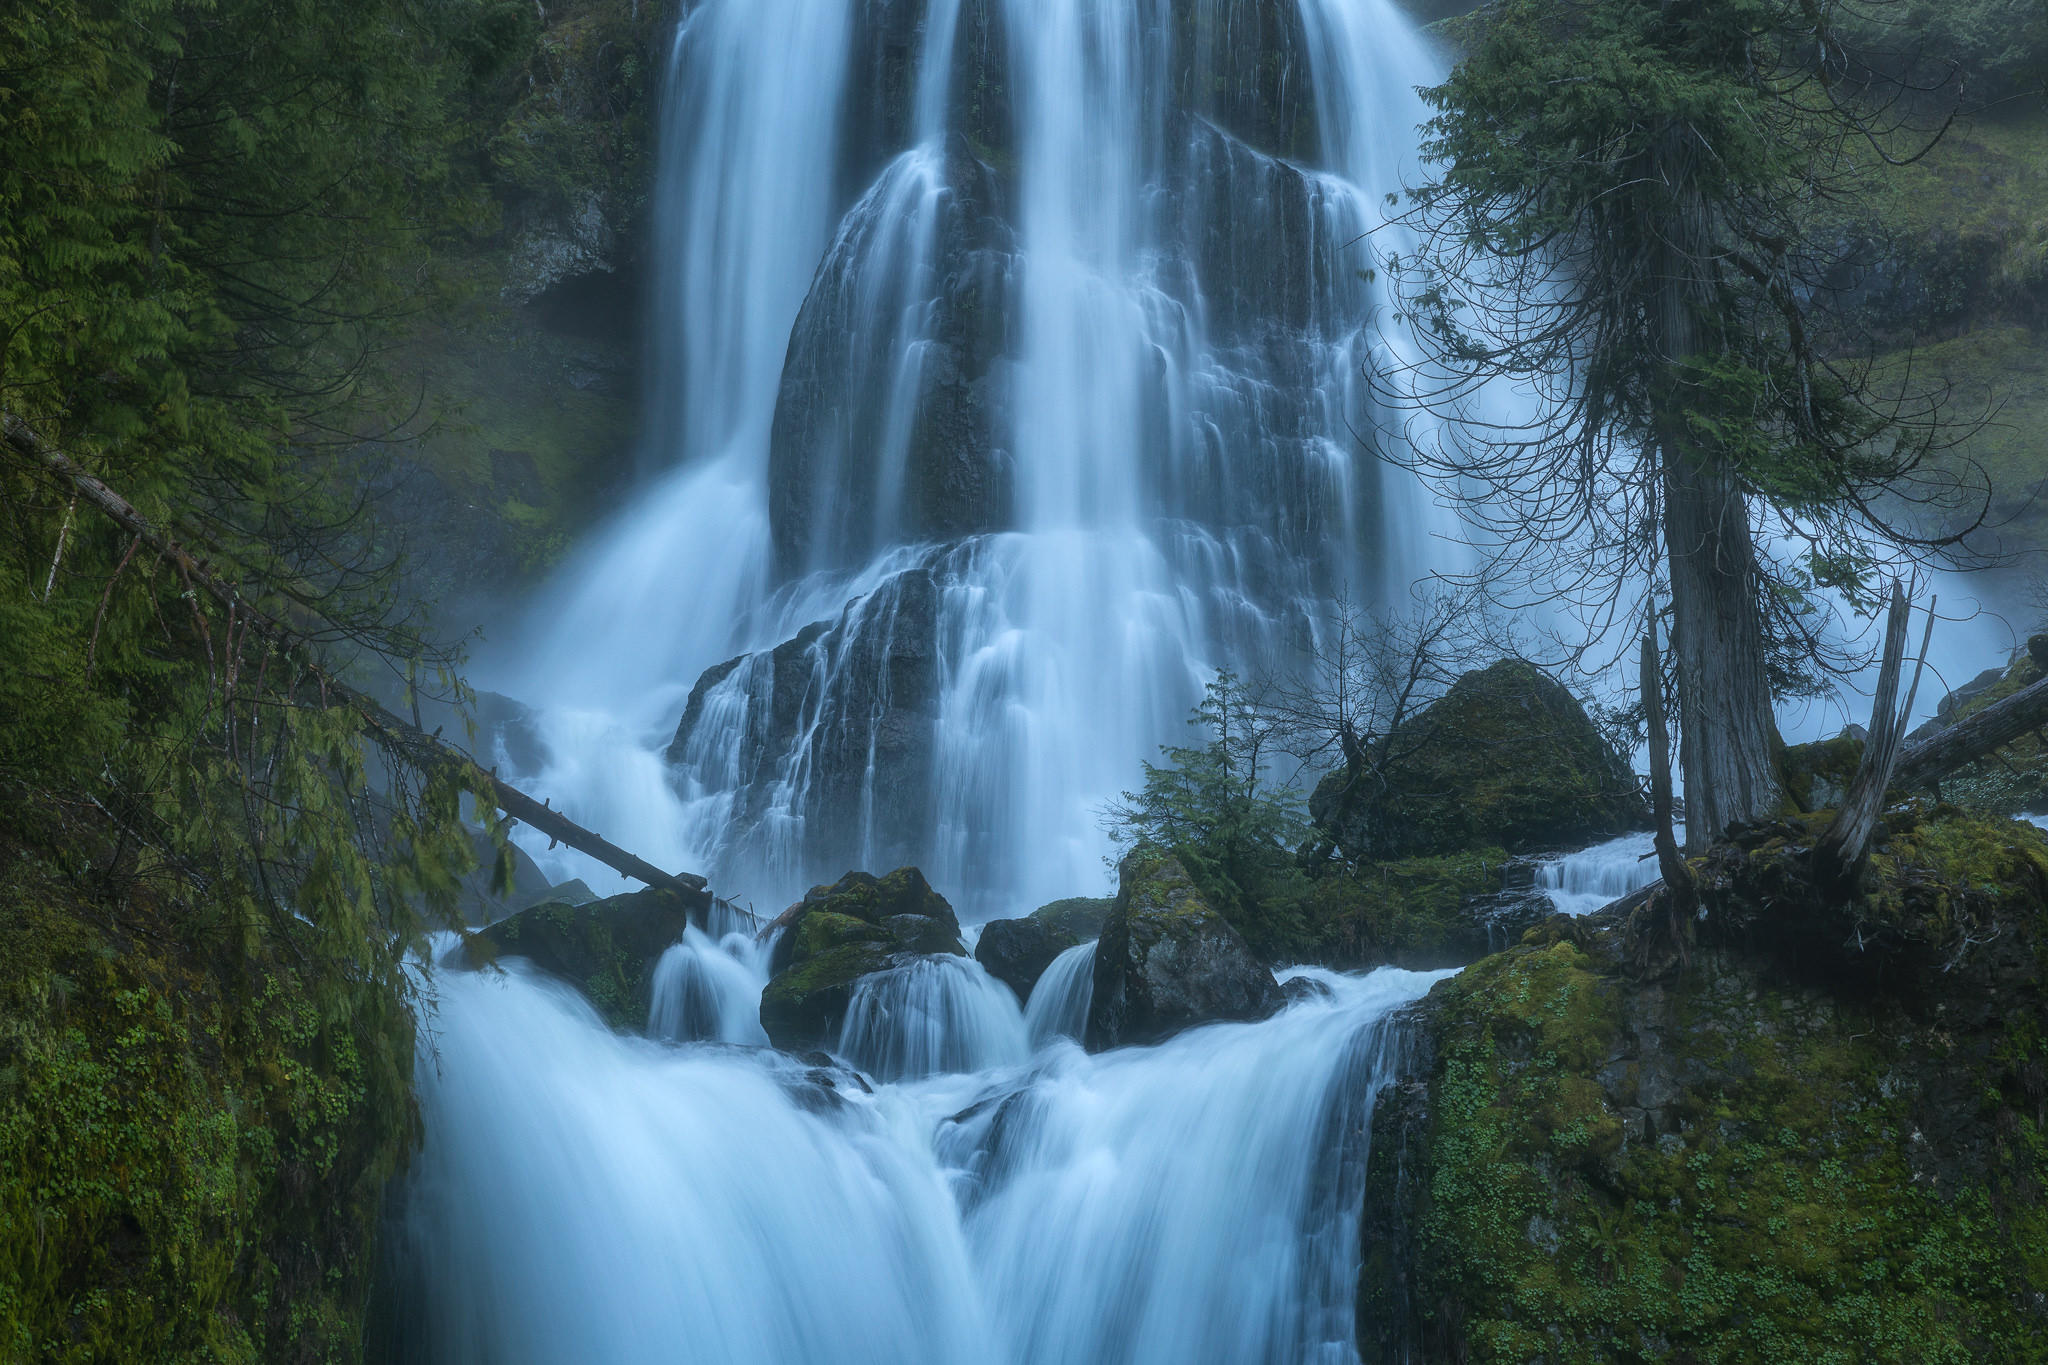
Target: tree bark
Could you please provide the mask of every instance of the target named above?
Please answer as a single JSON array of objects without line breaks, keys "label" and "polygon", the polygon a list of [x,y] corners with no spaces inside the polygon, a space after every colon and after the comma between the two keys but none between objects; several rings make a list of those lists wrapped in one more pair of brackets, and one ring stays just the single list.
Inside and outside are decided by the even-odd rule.
[{"label": "tree bark", "polygon": [[[1677,202],[1661,228],[1659,316],[1666,390],[1656,401],[1656,434],[1661,470],[1663,524],[1673,607],[1671,649],[1677,678],[1681,762],[1685,783],[1687,844],[1704,848],[1734,823],[1771,814],[1779,803],[1776,732],[1771,706],[1759,594],[1761,582],[1745,498],[1731,469],[1689,436],[1683,404],[1694,359],[1705,349],[1696,318],[1713,296],[1711,244],[1705,208],[1694,192],[1678,189]],[[1673,129],[1655,171],[1665,185],[1683,187],[1693,184],[1695,147],[1684,129]]]},{"label": "tree bark", "polygon": [[[1918,666],[1904,705],[1898,705],[1897,692],[1902,677],[1910,610],[1902,585],[1895,580],[1879,682],[1876,689],[1869,732],[1856,773],[1832,823],[1814,849],[1814,872],[1823,886],[1846,889],[1859,877],[1900,756],[1900,747],[1917,693],[1919,674]],[[1928,632],[1931,636],[1934,609],[1930,603]],[[1927,637],[1923,637],[1921,664],[1925,661]]]}]

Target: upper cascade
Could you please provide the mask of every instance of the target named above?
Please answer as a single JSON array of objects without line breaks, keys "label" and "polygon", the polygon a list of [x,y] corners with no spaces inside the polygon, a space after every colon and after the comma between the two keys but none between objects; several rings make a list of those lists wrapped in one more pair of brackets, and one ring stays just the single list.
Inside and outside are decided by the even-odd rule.
[{"label": "upper cascade", "polygon": [[594,820],[767,905],[852,866],[923,865],[972,922],[1103,882],[1099,811],[1168,740],[1210,671],[1284,669],[1329,619],[1335,599],[1391,596],[1445,561],[1446,512],[1359,439],[1393,427],[1372,392],[1400,356],[1376,328],[1385,302],[1366,237],[1397,251],[1381,200],[1399,185],[1435,60],[1390,0],[883,0],[706,0],[678,28],[657,197],[664,260],[654,306],[648,491],[561,575],[505,690],[535,703],[550,765],[538,778]]}]

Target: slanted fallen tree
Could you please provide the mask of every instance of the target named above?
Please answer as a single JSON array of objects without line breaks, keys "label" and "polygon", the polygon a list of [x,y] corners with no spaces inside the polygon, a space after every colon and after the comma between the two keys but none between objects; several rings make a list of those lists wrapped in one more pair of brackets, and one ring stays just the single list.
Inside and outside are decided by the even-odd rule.
[{"label": "slanted fallen tree", "polygon": [[0,435],[8,449],[25,458],[169,562],[194,591],[213,599],[228,615],[231,631],[254,632],[282,651],[294,652],[326,702],[347,707],[360,717],[368,734],[389,757],[423,773],[443,772],[453,776],[463,788],[507,815],[631,878],[651,886],[673,888],[699,897],[708,893],[707,879],[691,873],[671,874],[621,848],[497,777],[458,747],[405,720],[371,696],[341,680],[308,655],[306,647],[315,627],[299,628],[252,603],[238,588],[103,482],[95,478],[13,413],[0,412]]}]

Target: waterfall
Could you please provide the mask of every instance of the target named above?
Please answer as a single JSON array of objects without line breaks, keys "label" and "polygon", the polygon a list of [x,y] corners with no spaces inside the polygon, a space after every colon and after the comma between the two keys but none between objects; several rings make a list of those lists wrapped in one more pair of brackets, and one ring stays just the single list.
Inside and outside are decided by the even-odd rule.
[{"label": "waterfall", "polygon": [[1019,1063],[1030,1053],[1024,1018],[1011,992],[971,959],[935,955],[861,979],[842,1026],[837,1052],[867,1073],[885,1081],[912,1079],[944,1072],[974,1072]]},{"label": "waterfall", "polygon": [[1046,969],[1032,989],[1025,1013],[1025,1021],[1031,1041],[1037,1046],[1058,1038],[1080,1039],[1084,1030],[1087,1012],[1092,999],[1095,944],[1092,940],[1062,952]]},{"label": "waterfall", "polygon": [[[479,660],[484,683],[529,704],[545,762],[519,775],[645,856],[711,874],[721,888],[769,908],[851,868],[917,864],[972,920],[1099,886],[1107,847],[1098,816],[1181,725],[1211,670],[1285,671],[1327,624],[1337,598],[1398,601],[1414,579],[1457,560],[1449,514],[1360,443],[1385,427],[1366,378],[1404,358],[1376,325],[1388,303],[1363,238],[1401,249],[1380,201],[1400,184],[1435,59],[1388,0],[769,0],[703,0],[677,27],[661,139],[644,486],[563,568],[505,644]],[[615,888],[618,880],[567,851],[533,848],[548,871]]]},{"label": "waterfall", "polygon": [[[1642,832],[1625,835],[1539,864],[1535,870],[1535,887],[1547,895],[1560,912],[1576,915],[1587,914],[1660,879],[1652,833]],[[1682,825],[1674,833],[1682,848],[1685,835]]]},{"label": "waterfall", "polygon": [[700,1360],[720,1365],[931,1362],[949,1365],[1230,1365],[1351,1360],[1359,1210],[1372,1099],[1392,1065],[1390,1013],[1440,976],[1388,970],[1335,980],[1331,999],[1303,1001],[1260,1025],[1212,1025],[1153,1047],[1091,1056],[1060,1040],[1026,1062],[867,1088],[851,1074],[764,1050],[613,1035],[580,997],[510,960],[503,975],[443,971],[419,1082],[425,1141],[409,1177],[405,1213],[388,1232],[405,1267],[387,1359],[441,1365]]}]

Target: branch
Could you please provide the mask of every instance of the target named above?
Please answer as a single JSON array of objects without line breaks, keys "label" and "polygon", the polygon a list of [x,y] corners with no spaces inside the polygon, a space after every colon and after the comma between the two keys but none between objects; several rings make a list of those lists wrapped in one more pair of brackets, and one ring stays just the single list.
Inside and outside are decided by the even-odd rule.
[{"label": "branch", "polygon": [[1899,580],[1894,581],[1879,681],[1875,691],[1869,735],[1855,775],[1834,819],[1814,848],[1814,868],[1822,885],[1840,889],[1852,886],[1859,875],[1900,758],[1900,749],[1923,669],[1933,623],[1933,602],[1913,680],[1903,707],[1896,703],[1903,668],[1911,609]]},{"label": "branch", "polygon": [[[308,667],[326,694],[338,698],[364,721],[371,737],[388,753],[422,771],[451,771],[474,793],[488,796],[502,812],[640,882],[702,895],[709,886],[705,878],[690,873],[671,875],[622,849],[497,778],[456,747],[398,717],[378,701],[335,678],[309,660]],[[0,433],[6,445],[76,490],[77,494],[172,563],[184,579],[227,609],[242,625],[287,650],[303,642],[308,634],[259,609],[115,492],[42,439],[23,419],[0,411]]]},{"label": "branch", "polygon": [[1931,786],[1948,773],[2048,724],[2048,678],[2043,679],[1906,748],[1900,758],[1894,784],[1901,787]]}]

